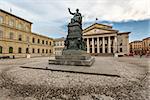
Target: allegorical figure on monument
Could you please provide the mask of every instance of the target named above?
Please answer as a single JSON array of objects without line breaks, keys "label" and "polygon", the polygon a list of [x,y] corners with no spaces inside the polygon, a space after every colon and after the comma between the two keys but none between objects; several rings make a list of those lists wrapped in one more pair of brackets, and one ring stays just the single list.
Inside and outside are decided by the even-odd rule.
[{"label": "allegorical figure on monument", "polygon": [[73,23],[78,22],[81,26],[82,24],[82,16],[80,12],[79,14],[79,9],[76,9],[76,13],[72,13],[70,10],[70,8],[68,8],[70,14],[75,16],[71,19],[71,23]]}]

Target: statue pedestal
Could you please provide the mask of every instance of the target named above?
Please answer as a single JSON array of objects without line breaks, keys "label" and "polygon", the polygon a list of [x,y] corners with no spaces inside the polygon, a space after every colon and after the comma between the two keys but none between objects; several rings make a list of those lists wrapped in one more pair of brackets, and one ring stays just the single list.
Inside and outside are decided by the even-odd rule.
[{"label": "statue pedestal", "polygon": [[59,56],[55,56],[55,60],[49,60],[49,64],[63,65],[67,65],[82,66],[90,66],[94,63],[95,59],[95,58],[92,57],[84,51],[80,50],[67,50],[63,51],[63,53],[64,55]]}]

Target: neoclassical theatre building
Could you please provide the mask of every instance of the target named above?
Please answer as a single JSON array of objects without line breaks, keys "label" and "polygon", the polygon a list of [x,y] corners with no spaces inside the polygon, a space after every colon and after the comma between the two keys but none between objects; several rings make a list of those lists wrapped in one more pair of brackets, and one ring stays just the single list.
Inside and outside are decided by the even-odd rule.
[{"label": "neoclassical theatre building", "polygon": [[122,54],[122,55],[130,53],[129,52],[129,33],[131,32],[120,32],[117,30],[112,29],[112,26],[102,24],[94,23],[94,24],[88,27],[83,30],[83,37],[87,45],[87,53],[90,53],[94,55],[108,55],[116,53]]},{"label": "neoclassical theatre building", "polygon": [[47,56],[52,54],[53,50],[53,39],[36,33],[31,32],[32,22],[26,20],[15,15],[5,11],[1,9],[0,10],[0,57],[3,56],[8,56],[17,58],[18,57],[26,57],[28,53],[29,55],[30,53],[31,57],[38,56]]}]

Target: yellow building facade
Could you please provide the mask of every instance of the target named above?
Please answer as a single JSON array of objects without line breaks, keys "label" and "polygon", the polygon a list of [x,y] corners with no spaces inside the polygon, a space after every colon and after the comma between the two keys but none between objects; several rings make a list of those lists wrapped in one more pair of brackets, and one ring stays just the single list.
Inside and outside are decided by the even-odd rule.
[{"label": "yellow building facade", "polygon": [[135,55],[144,54],[145,55],[146,54],[150,54],[150,37],[146,37],[148,38],[145,38],[140,41],[134,41],[130,43],[129,42],[130,48],[130,53],[134,53]]},{"label": "yellow building facade", "polygon": [[148,38],[144,38],[142,41],[142,48],[143,54],[150,54],[150,37],[146,37]]},{"label": "yellow building facade", "polygon": [[142,53],[142,41],[134,41],[130,43],[129,42],[130,48],[130,53],[135,53],[133,54],[137,55]]},{"label": "yellow building facade", "polygon": [[0,9],[0,57],[5,56],[14,57],[16,58],[21,57],[25,57],[30,54],[31,57],[40,56],[48,56],[52,54],[53,52],[53,39],[36,33],[31,32],[32,22],[26,20],[17,16]]}]

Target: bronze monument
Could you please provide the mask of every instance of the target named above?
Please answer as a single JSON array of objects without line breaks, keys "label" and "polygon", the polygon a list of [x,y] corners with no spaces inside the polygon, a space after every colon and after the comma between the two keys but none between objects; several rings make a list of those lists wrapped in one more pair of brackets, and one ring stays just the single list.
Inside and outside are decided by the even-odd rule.
[{"label": "bronze monument", "polygon": [[68,9],[70,14],[73,15],[73,18],[71,18],[71,22],[68,25],[68,34],[65,41],[65,47],[63,51],[62,50],[62,55],[60,56],[55,56],[55,60],[49,60],[49,64],[67,65],[75,65],[80,66],[78,65],[87,66],[91,66],[95,60],[94,58],[89,55],[91,54],[87,54],[86,51],[86,45],[82,37],[82,16],[80,12],[79,14],[79,9],[76,9],[76,13],[72,13],[68,7]]}]

